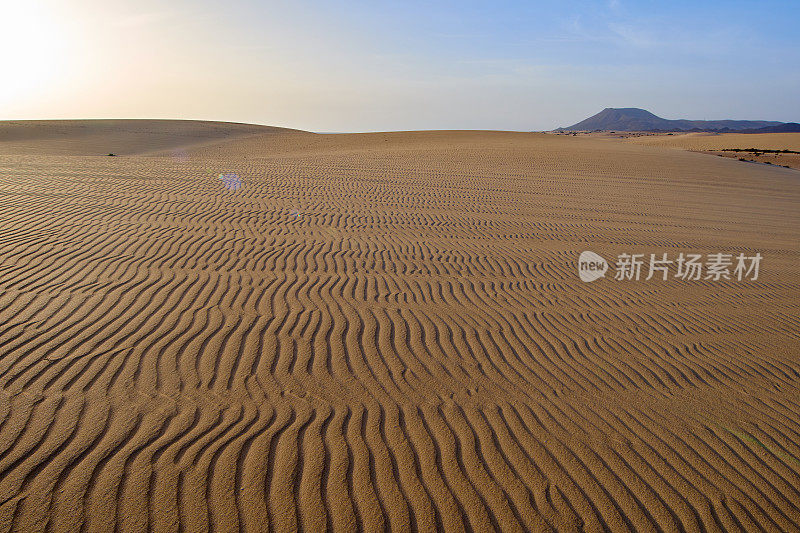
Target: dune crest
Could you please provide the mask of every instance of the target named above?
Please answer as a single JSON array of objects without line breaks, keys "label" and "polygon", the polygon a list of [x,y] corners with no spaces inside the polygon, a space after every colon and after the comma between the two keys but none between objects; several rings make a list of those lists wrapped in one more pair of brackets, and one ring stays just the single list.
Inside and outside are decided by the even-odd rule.
[{"label": "dune crest", "polygon": [[92,120],[46,120],[0,121],[0,154],[65,155],[139,155],[151,152],[185,149],[194,146],[220,142],[255,135],[283,133],[307,133],[291,129],[249,124],[191,120],[129,119],[96,119]]}]

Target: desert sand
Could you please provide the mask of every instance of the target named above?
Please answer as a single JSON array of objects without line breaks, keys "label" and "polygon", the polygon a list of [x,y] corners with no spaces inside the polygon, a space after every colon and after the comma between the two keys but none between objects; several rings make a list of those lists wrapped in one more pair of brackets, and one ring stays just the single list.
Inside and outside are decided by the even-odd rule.
[{"label": "desert sand", "polygon": [[[800,531],[800,172],[621,139],[498,132],[414,132],[326,135],[242,125],[150,121],[5,122],[0,128],[0,435],[0,524],[4,531],[293,531],[413,530]],[[763,259],[758,280],[579,280],[578,255],[586,249],[611,260],[621,253],[761,253]]]},{"label": "desert sand", "polygon": [[[692,132],[693,133],[667,135],[663,134],[630,138],[628,142],[645,145],[677,148],[744,160],[753,162],[784,166],[792,169],[800,170],[800,133],[768,133],[760,134],[714,133]],[[768,150],[768,152],[760,152],[744,151],[752,149]],[[778,153],[774,151],[788,151],[791,153]]]}]

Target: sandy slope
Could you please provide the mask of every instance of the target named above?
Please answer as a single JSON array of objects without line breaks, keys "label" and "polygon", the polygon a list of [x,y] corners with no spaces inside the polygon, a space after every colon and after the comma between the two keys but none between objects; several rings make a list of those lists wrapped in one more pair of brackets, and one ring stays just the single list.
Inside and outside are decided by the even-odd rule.
[{"label": "sandy slope", "polygon": [[[189,147],[183,137],[157,154],[111,158],[37,154],[40,145],[0,158],[0,510],[3,529],[200,531],[329,529],[508,530],[797,530],[800,519],[800,243],[800,172],[606,139],[492,132],[414,132],[333,136],[257,134]],[[758,281],[600,281],[584,285],[576,274],[577,256],[586,248],[612,259],[617,253],[760,252],[764,258]]]},{"label": "sandy slope", "polygon": [[99,119],[95,120],[54,120],[0,121],[0,154],[101,155],[112,153],[118,155],[142,154],[147,152],[168,150],[179,155],[184,147],[215,143],[255,135],[282,133],[306,133],[283,128],[246,124],[188,120],[168,120],[124,119],[114,120]]},{"label": "sandy slope", "polygon": [[[645,145],[676,148],[701,152],[751,162],[783,166],[800,171],[800,155],[795,152],[800,152],[800,133],[750,134],[734,134],[690,133],[677,135],[662,135],[635,137],[628,139],[629,142]],[[766,153],[757,151],[743,152],[750,149],[771,150],[789,150],[796,153]],[[738,148],[739,152],[731,151]]]},{"label": "sandy slope", "polygon": [[800,151],[800,133],[745,134],[727,133],[723,134],[703,133],[687,133],[689,134],[660,135],[630,138],[628,142],[640,144],[680,148],[699,151],[711,151],[729,148],[739,148],[743,149],[753,147],[777,150],[786,149]]}]

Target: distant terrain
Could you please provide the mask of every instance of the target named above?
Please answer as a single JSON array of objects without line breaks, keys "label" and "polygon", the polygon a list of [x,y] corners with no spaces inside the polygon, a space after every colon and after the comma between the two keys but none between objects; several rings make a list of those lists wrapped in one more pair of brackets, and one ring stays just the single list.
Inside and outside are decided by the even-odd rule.
[{"label": "distant terrain", "polygon": [[743,162],[758,163],[781,166],[800,170],[800,133],[764,133],[757,135],[751,135],[739,133],[701,133],[692,132],[675,134],[635,134],[614,136],[626,138],[625,142],[664,148],[676,148],[736,159]]},{"label": "distant terrain", "polygon": [[637,108],[607,108],[595,115],[566,128],[559,128],[555,131],[594,131],[598,130],[613,131],[703,131],[753,133],[767,133],[800,132],[800,124],[771,121],[731,120],[692,120],[682,119],[672,120],[662,118],[646,110]]}]

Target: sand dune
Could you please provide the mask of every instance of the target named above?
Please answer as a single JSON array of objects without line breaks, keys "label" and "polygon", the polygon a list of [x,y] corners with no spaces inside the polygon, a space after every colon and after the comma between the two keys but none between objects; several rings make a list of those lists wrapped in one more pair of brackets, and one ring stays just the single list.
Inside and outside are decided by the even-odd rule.
[{"label": "sand dune", "polygon": [[[629,138],[628,142],[652,146],[676,148],[707,153],[720,156],[754,162],[778,165],[800,170],[800,133],[732,134],[691,133],[676,135],[661,135]],[[735,151],[751,149],[779,151],[788,150],[792,153],[756,152],[749,152]]]},{"label": "sand dune", "polygon": [[[0,522],[4,530],[257,531],[378,529],[475,531],[797,530],[800,522],[800,208],[800,175],[796,171],[609,139],[495,132],[410,132],[345,135],[231,133],[198,142],[168,133],[115,151],[142,154],[115,158],[85,155],[113,149],[98,141],[17,138],[7,125],[0,161],[0,474]],[[759,280],[579,281],[576,260],[583,249],[611,258],[620,253],[761,253],[764,258]]]},{"label": "sand dune", "polygon": [[722,134],[704,133],[688,133],[690,134],[658,135],[632,138],[627,141],[639,144],[681,148],[699,151],[703,150],[708,151],[718,150],[726,148],[739,148],[743,149],[753,147],[777,150],[786,149],[800,151],[800,133],[781,133],[747,134],[726,133]]},{"label": "sand dune", "polygon": [[178,151],[188,147],[242,138],[252,135],[282,133],[307,133],[284,128],[246,124],[188,120],[150,120],[142,119],[98,120],[54,120],[0,121],[0,154],[101,155],[112,153],[119,155],[128,155],[167,150]]}]

